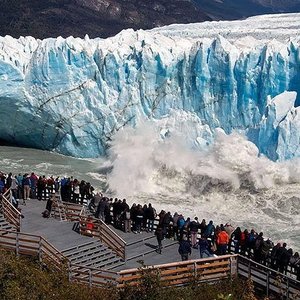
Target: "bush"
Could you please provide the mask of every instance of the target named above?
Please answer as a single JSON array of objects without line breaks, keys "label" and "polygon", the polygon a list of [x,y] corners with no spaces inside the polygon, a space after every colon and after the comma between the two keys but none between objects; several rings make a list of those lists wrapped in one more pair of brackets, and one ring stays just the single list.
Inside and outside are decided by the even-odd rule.
[{"label": "bush", "polygon": [[115,287],[101,288],[90,288],[87,286],[69,282],[66,270],[59,272],[50,266],[46,267],[38,262],[36,258],[17,257],[12,253],[0,249],[0,300],[48,300],[46,299],[57,300],[69,299],[76,300],[133,300],[183,300],[187,299],[200,300],[255,300],[252,283],[248,281],[246,282],[237,278],[224,280],[210,284],[206,283],[198,284],[196,281],[186,286],[178,287],[168,287],[162,286],[160,279],[159,272],[150,268],[146,269],[142,268],[141,269],[143,275],[138,286],[126,286],[122,290]]}]

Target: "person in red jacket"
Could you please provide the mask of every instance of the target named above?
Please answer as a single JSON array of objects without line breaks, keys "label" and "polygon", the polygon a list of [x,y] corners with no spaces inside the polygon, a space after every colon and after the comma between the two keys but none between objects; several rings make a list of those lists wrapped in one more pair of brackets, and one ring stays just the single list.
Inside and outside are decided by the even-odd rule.
[{"label": "person in red jacket", "polygon": [[218,235],[217,238],[217,246],[218,254],[221,255],[225,255],[227,251],[229,240],[229,236],[226,231],[225,231],[223,227],[222,229]]}]

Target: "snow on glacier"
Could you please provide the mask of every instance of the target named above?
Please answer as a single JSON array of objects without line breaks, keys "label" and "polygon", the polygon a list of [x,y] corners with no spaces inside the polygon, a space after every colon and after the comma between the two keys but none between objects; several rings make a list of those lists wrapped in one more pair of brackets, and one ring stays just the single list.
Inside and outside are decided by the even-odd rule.
[{"label": "snow on glacier", "polygon": [[0,139],[20,145],[56,151],[65,154],[80,157],[95,157],[104,155],[114,134],[126,126],[139,126],[141,120],[151,119],[157,128],[157,138],[166,138],[174,133],[181,133],[183,140],[192,147],[207,148],[213,143],[216,129],[220,128],[228,134],[235,130],[244,132],[263,154],[274,160],[281,160],[300,155],[298,148],[300,138],[298,109],[300,90],[300,59],[299,42],[300,14],[284,14],[254,17],[241,21],[206,22],[198,24],[172,25],[147,31],[125,30],[111,38],[105,39],[54,38],[39,40],[29,37],[13,38],[9,36],[0,37]]}]

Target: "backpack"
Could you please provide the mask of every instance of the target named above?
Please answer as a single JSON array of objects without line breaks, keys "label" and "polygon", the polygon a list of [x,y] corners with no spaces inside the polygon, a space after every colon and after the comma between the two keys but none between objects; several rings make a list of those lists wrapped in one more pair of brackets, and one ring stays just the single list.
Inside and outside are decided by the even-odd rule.
[{"label": "backpack", "polygon": [[45,209],[47,210],[43,211],[42,216],[45,218],[49,218],[50,214],[49,210]]},{"label": "backpack", "polygon": [[179,230],[180,229],[184,227],[185,221],[183,218],[178,219],[178,223],[177,221],[178,225]]}]

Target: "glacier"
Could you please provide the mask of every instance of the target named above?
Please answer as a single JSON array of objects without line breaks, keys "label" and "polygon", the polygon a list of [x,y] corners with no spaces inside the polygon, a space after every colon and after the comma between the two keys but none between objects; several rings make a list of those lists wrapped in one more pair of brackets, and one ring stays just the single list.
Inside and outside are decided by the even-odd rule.
[{"label": "glacier", "polygon": [[40,40],[30,37],[13,38],[9,36],[0,37],[0,139],[18,145],[48,150],[76,157],[97,157],[105,155],[116,133],[128,126],[137,127],[145,120],[150,120],[157,129],[157,139],[164,139],[173,134],[180,134],[183,140],[193,148],[208,149],[213,144],[216,133],[220,129],[229,134],[235,131],[242,132],[256,145],[260,152],[276,162],[300,156],[299,144],[300,140],[300,14],[281,14],[253,17],[240,21],[207,22],[187,25],[176,24],[151,30],[125,30],[113,37],[105,39],[73,38],[51,38]]}]

